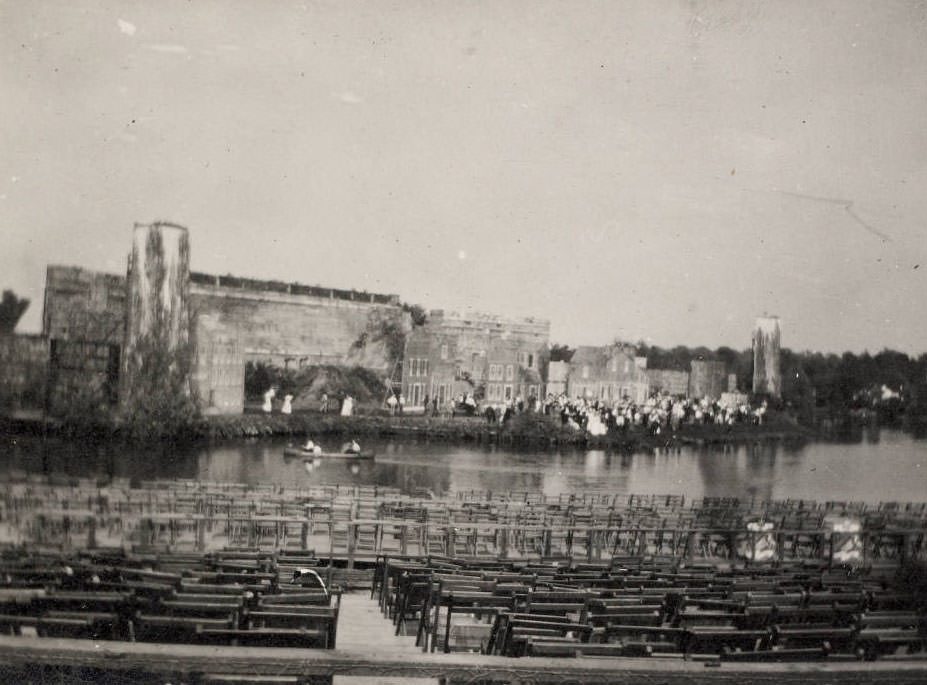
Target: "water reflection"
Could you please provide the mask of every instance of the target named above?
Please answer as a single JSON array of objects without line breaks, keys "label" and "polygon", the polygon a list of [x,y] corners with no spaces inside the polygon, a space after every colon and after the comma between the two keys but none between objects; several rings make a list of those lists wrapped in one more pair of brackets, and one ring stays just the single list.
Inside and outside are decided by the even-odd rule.
[{"label": "water reflection", "polygon": [[883,500],[922,501],[927,490],[927,444],[899,431],[867,429],[866,437],[855,443],[813,443],[805,445],[761,443],[715,448],[678,448],[631,454],[605,450],[540,452],[503,449],[496,446],[455,446],[418,441],[365,441],[365,447],[377,452],[376,461],[283,458],[284,440],[254,440],[182,450],[163,449],[131,450],[109,444],[85,444],[30,438],[8,439],[0,445],[0,470],[10,474],[18,472],[106,478],[125,477],[138,481],[160,478],[194,478],[202,480],[284,484],[294,486],[325,484],[392,486],[408,493],[427,490],[437,494],[474,490],[542,492],[549,495],[579,491],[594,491],[618,494],[637,493],[682,494],[692,498],[711,496],[718,497],[791,498],[877,502]]}]

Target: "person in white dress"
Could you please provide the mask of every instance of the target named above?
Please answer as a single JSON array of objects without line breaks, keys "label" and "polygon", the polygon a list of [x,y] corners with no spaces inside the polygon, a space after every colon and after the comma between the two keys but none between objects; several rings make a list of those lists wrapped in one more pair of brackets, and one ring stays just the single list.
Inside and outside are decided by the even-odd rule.
[{"label": "person in white dress", "polygon": [[271,413],[273,408],[272,402],[276,394],[275,389],[271,388],[264,393],[264,401],[262,407],[263,413]]},{"label": "person in white dress", "polygon": [[341,416],[352,416],[353,412],[353,407],[354,401],[351,396],[346,396],[344,399],[341,410]]}]

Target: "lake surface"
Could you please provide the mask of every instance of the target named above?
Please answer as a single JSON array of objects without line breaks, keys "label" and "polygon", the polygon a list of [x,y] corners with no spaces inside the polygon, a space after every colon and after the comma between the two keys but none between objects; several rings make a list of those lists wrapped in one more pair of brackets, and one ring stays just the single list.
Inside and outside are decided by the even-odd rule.
[{"label": "lake surface", "polygon": [[[624,454],[598,450],[525,451],[472,445],[458,446],[422,441],[363,441],[363,448],[377,451],[376,462],[320,462],[307,466],[302,459],[283,459],[284,439],[266,439],[198,447],[179,450],[131,450],[107,444],[90,446],[56,440],[5,437],[0,447],[0,473],[56,473],[74,476],[118,476],[136,479],[178,478],[303,486],[332,483],[395,486],[408,493],[420,487],[438,494],[471,490],[523,490],[555,495],[565,492],[598,491],[619,494],[683,494],[688,497],[723,496],[876,502],[880,501],[927,501],[927,440],[917,440],[898,430],[874,429],[856,444],[816,442],[797,447],[774,444],[729,449],[684,447],[679,450]],[[338,448],[333,439],[329,449]]]}]

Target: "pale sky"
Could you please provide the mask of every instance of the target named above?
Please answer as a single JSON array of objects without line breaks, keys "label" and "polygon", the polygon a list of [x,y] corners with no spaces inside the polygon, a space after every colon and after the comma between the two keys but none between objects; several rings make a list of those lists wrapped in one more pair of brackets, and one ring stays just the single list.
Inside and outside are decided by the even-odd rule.
[{"label": "pale sky", "polygon": [[392,293],[423,306],[548,318],[552,343],[605,344],[617,337],[656,344],[749,347],[754,318],[766,312],[781,316],[783,345],[798,350],[927,352],[927,117],[927,3],[866,0],[741,2],[592,1],[270,2],[255,0],[125,2],[0,0],[0,286],[33,299],[19,331],[39,331],[45,266],[52,262],[123,274],[133,223],[166,219],[189,227],[194,270]]}]

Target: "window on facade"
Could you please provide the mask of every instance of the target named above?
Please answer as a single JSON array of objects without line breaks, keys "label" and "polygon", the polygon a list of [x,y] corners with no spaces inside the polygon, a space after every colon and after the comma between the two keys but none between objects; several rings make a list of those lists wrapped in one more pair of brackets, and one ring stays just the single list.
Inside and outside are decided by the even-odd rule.
[{"label": "window on facade", "polygon": [[534,355],[532,354],[528,354],[527,359],[527,367],[529,368],[533,368],[534,366]]},{"label": "window on facade", "polygon": [[506,365],[505,372],[505,377],[508,382],[514,379],[514,366],[510,364]]},{"label": "window on facade", "polygon": [[448,345],[446,344],[442,344],[440,348],[440,358],[445,361],[448,357]]},{"label": "window on facade", "polygon": [[589,377],[589,367],[585,364],[582,368],[582,378],[584,379],[588,379]]},{"label": "window on facade", "polygon": [[489,369],[489,380],[502,380],[503,376],[503,369],[502,365],[498,364],[490,364]]},{"label": "window on facade", "polygon": [[418,375],[418,359],[412,359],[411,361],[411,365],[410,376],[414,376],[413,377]]},{"label": "window on facade", "polygon": [[429,360],[425,359],[420,361],[420,369],[421,375],[427,376],[428,374],[428,361]]},{"label": "window on facade", "polygon": [[625,360],[624,369],[624,373],[629,373],[630,368],[630,364],[629,360]]},{"label": "window on facade", "polygon": [[610,363],[610,370],[613,372],[617,372],[617,360],[613,359]]},{"label": "window on facade", "polygon": [[508,401],[512,399],[512,391],[513,389],[511,385],[505,385],[504,388],[504,398],[507,402]]}]

